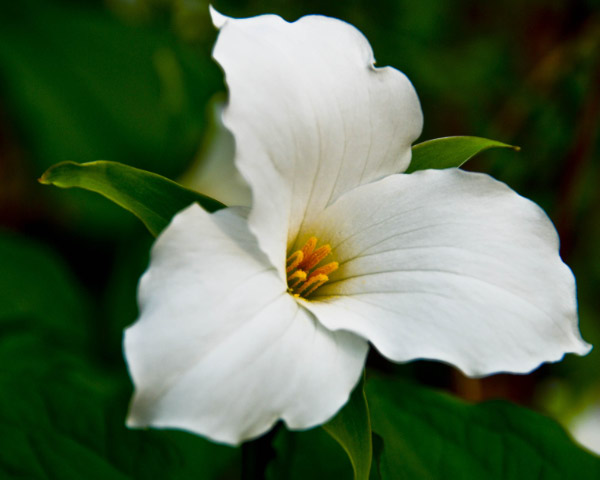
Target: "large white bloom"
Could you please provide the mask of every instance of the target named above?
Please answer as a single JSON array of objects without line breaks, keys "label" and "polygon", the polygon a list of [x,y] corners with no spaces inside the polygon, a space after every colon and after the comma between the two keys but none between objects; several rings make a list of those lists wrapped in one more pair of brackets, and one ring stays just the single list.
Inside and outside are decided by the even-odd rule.
[{"label": "large white bloom", "polygon": [[453,169],[402,174],[410,163],[412,143],[421,132],[422,114],[417,96],[406,76],[392,68],[374,68],[371,47],[358,30],[340,20],[310,15],[290,24],[271,14],[237,21],[213,12],[213,19],[220,31],[213,55],[225,71],[230,96],[223,120],[236,139],[235,165],[250,186],[253,198],[251,209],[229,208],[210,215],[195,204],[178,214],[154,244],[150,265],[139,284],[140,319],[125,332],[125,353],[135,388],[128,425],[183,428],[231,445],[264,433],[280,418],[292,429],[305,429],[328,421],[343,405],[359,379],[370,341],[384,356],[397,363],[424,357],[451,363],[469,375],[479,376],[501,371],[528,372],[544,361],[557,361],[567,352],[585,354],[590,349],[578,333],[574,277],[558,256],[558,237],[543,210],[488,176]]}]

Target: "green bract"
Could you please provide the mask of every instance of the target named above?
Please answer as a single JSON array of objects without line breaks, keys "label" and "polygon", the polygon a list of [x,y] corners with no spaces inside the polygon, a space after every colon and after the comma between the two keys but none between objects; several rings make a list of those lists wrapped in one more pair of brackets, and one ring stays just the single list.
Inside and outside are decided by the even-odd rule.
[{"label": "green bract", "polygon": [[486,150],[496,148],[510,148],[518,151],[520,148],[497,141],[484,138],[468,136],[457,136],[455,137],[444,137],[426,141],[413,146],[412,151],[412,159],[406,173],[427,169],[441,169],[459,167],[478,154]]},{"label": "green bract", "polygon": [[142,221],[153,235],[158,235],[176,213],[194,202],[198,203],[206,210],[212,212],[224,207],[221,203],[197,192],[189,190],[174,182],[159,175],[114,162],[101,161],[82,164],[67,162],[61,163],[52,167],[41,176],[40,182],[44,184],[50,184],[63,188],[77,187],[99,193],[132,213]]}]

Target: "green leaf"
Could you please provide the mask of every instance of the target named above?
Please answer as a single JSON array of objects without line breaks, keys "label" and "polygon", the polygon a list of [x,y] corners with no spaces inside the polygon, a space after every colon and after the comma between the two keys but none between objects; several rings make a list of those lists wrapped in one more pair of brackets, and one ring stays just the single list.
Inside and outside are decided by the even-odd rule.
[{"label": "green leaf", "polygon": [[66,162],[55,165],[45,172],[40,179],[40,183],[66,188],[77,187],[99,193],[135,215],[143,222],[151,233],[156,236],[165,228],[175,214],[192,203],[197,202],[207,211],[212,212],[225,207],[221,203],[211,198],[183,187],[175,182],[159,175],[114,162],[98,161],[81,164]]},{"label": "green leaf", "polygon": [[586,452],[574,444],[566,433],[555,421],[532,411],[504,401],[494,401],[471,405],[450,396],[403,381],[395,381],[373,378],[366,385],[371,410],[373,430],[384,439],[379,468],[383,479],[436,479],[440,478],[481,479],[530,478],[561,479],[565,478],[592,479],[600,478],[600,458]]},{"label": "green leaf", "polygon": [[172,478],[176,479],[201,478],[212,479],[221,478],[238,455],[235,449],[215,445],[194,435],[171,431],[135,431],[127,429],[124,424],[130,393],[130,385],[124,369],[113,370],[111,374],[96,369],[97,357],[92,361],[90,352],[82,352],[90,335],[91,319],[87,296],[55,253],[22,237],[6,234],[0,237],[0,361],[0,478],[22,478],[47,480]]},{"label": "green leaf", "polygon": [[353,469],[343,448],[322,428],[315,428],[307,431],[293,432],[281,427],[272,444],[278,456],[268,464],[266,479],[271,480],[303,480],[307,479],[316,480],[349,479],[353,477]]},{"label": "green leaf", "polygon": [[497,141],[478,137],[466,136],[457,136],[434,139],[420,143],[412,147],[412,159],[406,173],[411,173],[419,170],[430,169],[441,169],[459,167],[467,161],[483,151],[493,148],[508,148],[519,151],[520,147],[513,146]]},{"label": "green leaf", "polygon": [[129,393],[124,387],[126,380],[99,371],[83,362],[81,358],[70,356],[30,334],[22,334],[0,338],[0,429],[0,478],[22,478],[46,480],[112,479],[125,480],[156,478],[186,480],[191,478],[220,479],[239,455],[239,450],[214,444],[190,433],[162,430],[129,430],[124,424]]},{"label": "green leaf", "polygon": [[380,473],[381,456],[383,451],[384,445],[383,439],[375,432],[372,432],[373,456],[372,466],[371,471],[371,480],[382,480],[381,471]]},{"label": "green leaf", "polygon": [[364,390],[364,373],[363,377],[353,392],[348,402],[334,418],[323,426],[324,430],[340,444],[346,452],[352,464],[355,480],[367,480],[370,474],[372,459],[372,448],[371,425],[367,401]]}]

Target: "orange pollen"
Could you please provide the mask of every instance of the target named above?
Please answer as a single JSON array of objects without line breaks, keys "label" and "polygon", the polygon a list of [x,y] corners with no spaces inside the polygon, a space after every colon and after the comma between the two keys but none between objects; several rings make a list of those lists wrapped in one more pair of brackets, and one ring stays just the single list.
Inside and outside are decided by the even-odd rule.
[{"label": "orange pollen", "polygon": [[316,276],[312,276],[306,281],[303,284],[294,294],[300,296],[305,296],[311,293],[330,279],[325,275],[318,275]]},{"label": "orange pollen", "polygon": [[317,237],[310,237],[304,246],[300,249],[295,251],[287,257],[286,267],[288,291],[297,297],[301,296],[306,298],[325,283],[329,280],[329,275],[340,267],[337,261],[330,262],[320,267],[317,266],[331,253],[331,247],[327,244],[316,248],[317,242]]},{"label": "orange pollen", "polygon": [[331,253],[331,248],[328,244],[320,247],[313,252],[310,257],[303,259],[305,260],[301,263],[301,267],[305,270],[308,271],[312,269],[320,263],[325,257]]},{"label": "orange pollen", "polygon": [[319,275],[328,275],[338,269],[339,265],[338,262],[331,262],[321,267],[317,268],[311,272],[310,277],[316,276]]},{"label": "orange pollen", "polygon": [[302,247],[301,251],[303,254],[304,259],[308,259],[311,255],[315,248],[317,243],[317,238],[315,237],[310,237],[306,244]]}]

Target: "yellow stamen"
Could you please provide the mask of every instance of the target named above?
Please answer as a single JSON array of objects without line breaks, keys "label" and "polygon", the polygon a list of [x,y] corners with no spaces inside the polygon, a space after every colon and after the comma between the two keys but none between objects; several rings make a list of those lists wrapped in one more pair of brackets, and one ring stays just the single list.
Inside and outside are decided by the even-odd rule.
[{"label": "yellow stamen", "polygon": [[291,253],[286,260],[286,268],[288,291],[296,297],[306,297],[311,294],[322,285],[329,280],[328,275],[338,269],[339,265],[338,262],[330,262],[318,268],[319,263],[328,255],[332,252],[329,244],[316,248],[318,241],[314,236],[309,238],[302,248]]},{"label": "yellow stamen", "polygon": [[328,279],[326,279],[316,284],[306,292],[304,293],[304,297],[307,298],[316,290],[322,286],[322,285],[328,281]]},{"label": "yellow stamen", "polygon": [[299,250],[293,253],[287,258],[286,265],[287,265],[286,269],[286,273],[288,273],[292,271],[298,267],[302,261],[303,261],[304,257],[303,251]]},{"label": "yellow stamen", "polygon": [[309,239],[306,243],[302,248],[303,257],[304,259],[308,259],[311,255],[317,243],[317,238],[313,236],[309,238]]},{"label": "yellow stamen", "polygon": [[307,273],[302,270],[296,270],[294,273],[290,274],[287,278],[288,288],[292,289],[299,284],[307,279]]},{"label": "yellow stamen", "polygon": [[303,270],[308,271],[317,266],[325,257],[331,253],[331,248],[328,244],[320,247],[313,252],[308,259],[306,256],[301,265]]},{"label": "yellow stamen", "polygon": [[311,277],[322,274],[324,275],[328,275],[338,269],[339,265],[338,262],[333,261],[327,264],[314,270],[310,275]]},{"label": "yellow stamen", "polygon": [[294,293],[299,296],[301,295],[305,297],[309,294],[328,281],[327,275],[318,275],[316,276],[312,276],[296,291]]}]

